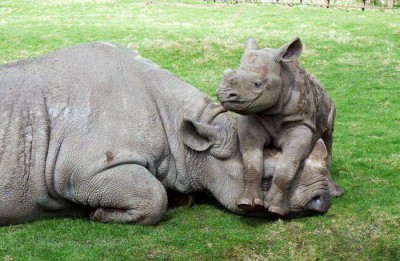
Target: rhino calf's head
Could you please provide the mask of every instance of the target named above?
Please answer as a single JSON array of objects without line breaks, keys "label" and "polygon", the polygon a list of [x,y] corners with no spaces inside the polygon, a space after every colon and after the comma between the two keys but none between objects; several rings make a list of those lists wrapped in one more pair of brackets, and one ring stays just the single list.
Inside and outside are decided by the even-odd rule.
[{"label": "rhino calf's head", "polygon": [[283,82],[281,74],[284,64],[297,61],[302,51],[302,42],[298,37],[293,41],[277,49],[268,49],[270,48],[259,49],[258,45],[255,39],[249,38],[245,45],[245,52],[241,60],[240,66],[237,70],[227,69],[224,74],[221,84],[217,91],[217,98],[226,109],[242,114],[255,113],[269,109],[276,104],[283,90],[282,86]]}]

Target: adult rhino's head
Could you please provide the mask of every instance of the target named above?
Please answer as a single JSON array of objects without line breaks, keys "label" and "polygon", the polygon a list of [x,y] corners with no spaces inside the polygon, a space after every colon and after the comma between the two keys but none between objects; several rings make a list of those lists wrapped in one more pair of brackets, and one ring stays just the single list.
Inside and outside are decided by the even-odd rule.
[{"label": "adult rhino's head", "polygon": [[[329,169],[327,163],[328,152],[322,139],[319,139],[315,145],[312,151],[300,169],[298,174],[293,182],[290,192],[290,211],[289,216],[300,216],[316,214],[325,214],[331,206],[331,198],[328,183],[328,179]],[[265,194],[269,193],[269,189],[272,183],[273,175],[277,161],[281,155],[280,151],[272,149],[268,149],[264,151],[264,163],[265,169],[261,187]]]},{"label": "adult rhino's head", "polygon": [[239,68],[235,70],[227,69],[224,74],[221,84],[217,91],[217,98],[226,109],[243,114],[254,113],[267,110],[277,103],[283,91],[283,86],[284,82],[281,72],[288,63],[296,62],[302,51],[302,44],[301,39],[297,38],[291,42],[277,49],[259,49],[258,45],[255,39],[249,38],[245,45],[245,51]]},{"label": "adult rhino's head", "polygon": [[[239,147],[236,123],[236,117],[226,112],[218,106],[213,105],[209,108],[214,116],[205,120],[198,117],[186,116],[181,127],[182,139],[187,151],[186,156],[187,175],[191,175],[191,180],[195,182],[200,190],[204,189],[210,191],[221,204],[232,212],[247,215],[268,216],[267,211],[257,213],[244,211],[236,207],[236,202],[241,195],[244,187],[243,180],[243,165]],[[320,139],[292,184],[290,198],[290,216],[299,216],[326,213],[330,206],[330,199],[327,179],[328,169],[326,163],[327,152],[324,143]],[[267,195],[276,163],[281,154],[279,151],[267,149],[265,153],[265,171],[261,186]]]}]

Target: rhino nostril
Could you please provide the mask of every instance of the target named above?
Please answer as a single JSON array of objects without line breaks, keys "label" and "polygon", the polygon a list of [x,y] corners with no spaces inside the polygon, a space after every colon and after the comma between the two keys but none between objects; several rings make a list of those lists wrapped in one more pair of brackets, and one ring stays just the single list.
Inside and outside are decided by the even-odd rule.
[{"label": "rhino nostril", "polygon": [[314,204],[319,205],[323,202],[322,201],[321,196],[317,196],[313,198],[312,201]]},{"label": "rhino nostril", "polygon": [[330,206],[330,201],[329,197],[317,196],[310,201],[309,205],[309,209],[317,212],[323,214],[327,212]]},{"label": "rhino nostril", "polygon": [[228,95],[228,99],[232,100],[237,98],[239,96],[235,93],[231,93]]}]

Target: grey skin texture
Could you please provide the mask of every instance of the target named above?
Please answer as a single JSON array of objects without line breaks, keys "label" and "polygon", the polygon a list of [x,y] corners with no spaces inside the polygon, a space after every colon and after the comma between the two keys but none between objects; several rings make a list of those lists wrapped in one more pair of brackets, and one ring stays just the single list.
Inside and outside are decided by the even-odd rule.
[{"label": "grey skin texture", "polygon": [[[306,73],[304,69],[299,66],[298,59],[302,51],[302,43],[299,38],[277,49],[260,49],[255,39],[251,38],[246,42],[245,49],[240,66],[237,70],[228,69],[225,73],[221,84],[217,92],[217,96],[224,108],[241,114],[238,120],[238,129],[240,144],[240,149],[243,157],[245,190],[236,204],[242,209],[266,208],[269,212],[283,217],[289,213],[289,191],[304,161],[319,138],[323,139],[328,151],[327,163],[328,169],[330,169],[332,150],[332,137],[334,128],[335,106],[318,80]],[[277,161],[273,181],[268,194],[264,197],[259,186],[263,171],[263,149],[266,145],[282,150],[282,157]],[[332,197],[342,195],[341,189],[333,183],[329,173],[327,173]]]},{"label": "grey skin texture", "polygon": [[[157,224],[164,216],[167,206],[166,188],[186,194],[197,191],[209,191],[229,210],[239,214],[269,216],[266,212],[249,212],[238,208],[235,204],[243,190],[243,168],[237,133],[237,118],[217,104],[212,102],[209,97],[165,70],[125,48],[107,42],[81,45],[53,52],[37,58],[4,65],[0,69],[0,225],[18,224],[44,218],[61,217],[89,217],[96,221],[147,224]],[[305,178],[294,184],[291,189],[290,212],[293,216],[327,212],[330,204],[325,171],[304,172]]]}]

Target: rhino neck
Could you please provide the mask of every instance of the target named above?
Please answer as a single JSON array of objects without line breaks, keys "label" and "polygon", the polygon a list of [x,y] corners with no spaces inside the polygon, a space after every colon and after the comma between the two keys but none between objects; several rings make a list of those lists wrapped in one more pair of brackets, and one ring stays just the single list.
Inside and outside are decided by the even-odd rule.
[{"label": "rhino neck", "polygon": [[297,62],[293,62],[289,63],[282,63],[282,67],[280,75],[282,82],[281,93],[277,103],[267,110],[260,113],[261,115],[266,116],[276,116],[280,118],[292,115],[298,112],[299,108],[299,104],[303,98],[302,87],[304,84],[304,75],[300,74],[300,68]]},{"label": "rhino neck", "polygon": [[161,178],[162,183],[168,188],[176,190],[180,192],[185,193],[204,190],[202,178],[197,172],[193,172],[193,165],[195,160],[191,155],[188,147],[182,142],[180,130],[184,115],[188,110],[197,111],[202,111],[211,100],[208,96],[198,90],[194,87],[186,83],[165,70],[158,69],[145,72],[147,79],[150,84],[151,88],[147,89],[152,98],[155,102],[156,107],[166,135],[168,146],[168,170],[165,176]]},{"label": "rhino neck", "polygon": [[217,158],[210,154],[209,150],[202,152],[198,152],[189,148],[183,143],[181,138],[180,129],[184,116],[191,113],[195,119],[201,121],[208,121],[204,115],[216,114],[211,121],[206,123],[220,125],[230,128],[236,128],[237,121],[237,117],[227,112],[218,113],[218,109],[211,105],[212,101],[209,97],[192,86],[174,77],[171,81],[171,74],[161,69],[159,77],[163,79],[152,78],[156,85],[153,90],[157,94],[153,96],[156,102],[157,106],[169,144],[170,162],[168,175],[163,183],[167,188],[173,189],[183,193],[189,193],[199,191],[209,191],[226,208],[234,213],[245,214],[242,210],[236,207],[236,202],[242,193],[244,187],[243,178],[243,166],[240,151],[236,150],[230,158],[225,160]]}]

